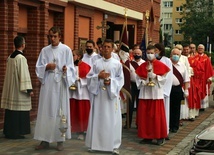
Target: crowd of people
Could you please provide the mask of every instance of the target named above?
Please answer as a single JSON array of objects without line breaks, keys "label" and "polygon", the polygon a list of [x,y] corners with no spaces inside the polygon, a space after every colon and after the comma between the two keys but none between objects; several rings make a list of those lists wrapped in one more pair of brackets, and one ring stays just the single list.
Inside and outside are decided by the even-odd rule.
[{"label": "crowd of people", "polygon": [[[102,40],[98,39],[96,43],[92,40],[87,40],[85,52],[80,49],[72,50],[66,45],[60,42],[61,32],[58,27],[52,27],[49,31],[49,36],[50,44],[42,49],[39,55],[36,65],[36,74],[41,84],[37,117],[34,135],[34,139],[41,141],[39,145],[34,148],[38,150],[49,148],[50,143],[57,142],[56,150],[63,151],[63,143],[66,139],[70,139],[72,133],[78,134],[78,140],[84,140],[90,151],[109,151],[119,155],[119,148],[122,142],[122,128],[126,129],[131,128],[134,122],[137,128],[137,136],[142,139],[140,144],[150,143],[154,143],[158,145],[163,145],[167,139],[168,141],[170,132],[176,133],[182,124],[182,120],[194,121],[199,114],[199,110],[203,110],[209,106],[208,99],[210,92],[210,86],[212,82],[213,71],[210,59],[204,52],[204,47],[201,43],[196,50],[195,44],[176,45],[171,51],[170,58],[166,57],[164,46],[160,43],[153,44],[149,44],[145,52],[146,59],[144,61],[142,51],[136,43],[130,51],[123,51],[120,47],[120,42],[114,42],[109,39]],[[6,73],[1,101],[1,108],[5,108],[4,133],[6,138],[16,139],[23,138],[25,134],[29,134],[30,130],[30,125],[29,112],[31,108],[31,96],[33,96],[33,90],[28,69],[27,61],[23,54],[25,46],[25,41],[23,37],[18,36],[14,39],[14,43],[16,50],[8,57],[7,64]],[[126,121],[124,126],[122,126],[122,114],[126,114]],[[13,78],[12,82],[8,82],[9,76]],[[133,117],[133,113],[136,108],[136,117]]]}]

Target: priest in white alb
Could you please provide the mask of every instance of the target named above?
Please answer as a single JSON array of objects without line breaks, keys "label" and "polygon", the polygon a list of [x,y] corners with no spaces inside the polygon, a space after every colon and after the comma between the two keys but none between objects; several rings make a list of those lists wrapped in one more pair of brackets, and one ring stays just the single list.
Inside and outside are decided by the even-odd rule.
[{"label": "priest in white alb", "polygon": [[124,84],[124,79],[122,67],[121,63],[117,60],[111,57],[111,53],[113,49],[113,41],[106,39],[103,44],[103,58],[96,60],[91,70],[87,76],[87,82],[89,91],[92,95],[91,101],[91,107],[88,126],[86,137],[86,146],[90,147],[89,151],[103,151],[112,152],[115,154],[119,154],[118,150],[121,144],[122,132],[122,122],[120,105],[119,98],[119,93],[121,89]]},{"label": "priest in white alb", "polygon": [[[75,82],[75,70],[73,60],[72,52],[70,48],[66,45],[60,42],[61,34],[61,30],[57,27],[52,27],[49,31],[49,36],[51,44],[43,48],[40,53],[39,57],[36,64],[36,74],[41,84],[39,99],[39,104],[36,124],[35,129],[34,139],[42,141],[35,149],[38,150],[45,149],[49,147],[49,143],[57,142],[57,147],[55,148],[59,151],[63,151],[63,143],[65,140],[65,138],[69,139],[71,138],[70,113],[69,90],[69,86]],[[61,131],[58,129],[62,127],[60,124],[63,114],[67,120],[67,132],[65,132],[65,137],[63,137]]]}]

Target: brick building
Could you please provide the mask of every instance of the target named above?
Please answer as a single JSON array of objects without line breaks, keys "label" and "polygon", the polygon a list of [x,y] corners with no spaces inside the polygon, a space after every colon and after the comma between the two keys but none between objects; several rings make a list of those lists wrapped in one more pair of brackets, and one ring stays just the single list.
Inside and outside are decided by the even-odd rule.
[{"label": "brick building", "polygon": [[[38,101],[40,84],[35,74],[35,65],[39,54],[42,47],[48,45],[48,41],[47,36],[49,28],[53,26],[59,26],[63,33],[62,42],[68,45],[72,49],[78,49],[88,39],[93,39],[95,42],[98,37],[103,36],[117,41],[120,37],[122,26],[125,20],[124,16],[125,12],[124,9],[127,8],[127,19],[129,35],[129,42],[130,46],[136,43],[141,43],[143,35],[146,27],[145,16],[146,9],[150,11],[149,30],[149,40],[155,42],[159,42],[159,32],[160,0],[96,0],[29,0],[0,0],[0,28],[1,42],[0,47],[1,51],[0,60],[0,97],[2,93],[3,82],[5,73],[6,61],[7,57],[14,51],[13,39],[17,34],[25,36],[26,42],[26,48],[24,52],[27,58],[32,80],[35,95],[32,99],[33,108],[31,111],[31,118],[34,119],[37,113]],[[3,128],[4,110],[0,108],[0,128]],[[101,25],[102,20],[105,24],[111,26],[107,31],[101,28],[99,29],[96,27]]]}]

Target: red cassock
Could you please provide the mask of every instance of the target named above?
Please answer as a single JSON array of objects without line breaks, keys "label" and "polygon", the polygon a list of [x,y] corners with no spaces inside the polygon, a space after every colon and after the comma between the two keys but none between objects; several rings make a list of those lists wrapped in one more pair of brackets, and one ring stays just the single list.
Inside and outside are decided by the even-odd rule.
[{"label": "red cassock", "polygon": [[202,66],[197,59],[195,59],[196,57],[194,56],[192,56],[188,58],[190,66],[192,67],[194,74],[191,78],[190,76],[190,86],[188,90],[189,90],[188,103],[189,108],[192,109],[200,109],[201,107],[201,100],[202,88],[201,75],[202,75],[201,71],[203,67]]},{"label": "red cassock", "polygon": [[[165,111],[164,104],[164,100],[162,99],[156,99],[151,97],[151,99],[139,99],[138,112],[138,135],[140,138],[149,139],[155,139],[166,138],[167,136],[167,129]],[[166,65],[161,62],[157,60],[153,60],[153,71],[156,75],[160,75],[161,76],[165,74],[170,70]],[[137,68],[136,73],[139,77],[146,78],[147,78],[147,69],[148,62],[146,62]],[[151,88],[152,87],[148,88],[148,91],[151,90]],[[152,89],[157,89],[159,89],[154,87]],[[149,87],[150,86],[146,86],[144,87]]]},{"label": "red cassock", "polygon": [[[89,114],[90,110],[90,102],[88,98],[88,100],[78,99],[71,98],[70,101],[70,114],[71,120],[72,132],[83,132],[87,130]],[[90,70],[91,67],[87,64],[82,61],[78,66],[79,70],[79,77],[82,78],[86,78],[86,76]],[[78,91],[77,89],[76,91]],[[84,93],[83,94],[84,96]]]},{"label": "red cassock", "polygon": [[206,88],[206,84],[208,84],[209,89],[210,88],[210,84],[212,83],[207,83],[208,78],[212,77],[213,75],[213,71],[211,62],[209,57],[205,54],[204,53],[201,57],[201,55],[197,54],[195,57],[195,58],[200,66],[201,67],[200,70],[196,70],[198,71],[197,74],[199,80],[196,82],[200,82],[201,84],[201,99],[204,99],[207,94]]}]

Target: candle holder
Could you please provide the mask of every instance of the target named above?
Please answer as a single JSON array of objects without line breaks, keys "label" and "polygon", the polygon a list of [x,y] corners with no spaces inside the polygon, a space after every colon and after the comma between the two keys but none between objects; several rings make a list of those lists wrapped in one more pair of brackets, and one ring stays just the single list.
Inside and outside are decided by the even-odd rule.
[{"label": "candle holder", "polygon": [[[154,87],[156,85],[154,81],[153,82],[151,78],[149,78],[149,83],[148,81],[147,86]],[[153,72],[153,68],[150,62],[149,63],[147,67],[148,74],[150,72]]]},{"label": "candle holder", "polygon": [[69,89],[74,91],[78,89],[77,88],[75,84],[72,84],[69,88]]},{"label": "candle holder", "polygon": [[65,116],[66,115],[62,115],[60,119],[60,124],[59,129],[62,134],[61,133],[61,137],[65,137],[65,134],[68,128],[67,120]]},{"label": "candle holder", "polygon": [[106,90],[106,87],[105,86],[110,84],[110,78],[108,77],[109,78],[105,78],[104,81],[104,86],[101,88],[104,90]]},{"label": "candle holder", "polygon": [[148,81],[147,86],[154,87],[155,85],[155,81],[154,83],[150,77],[149,79],[149,83]]}]

